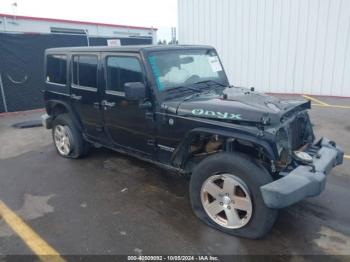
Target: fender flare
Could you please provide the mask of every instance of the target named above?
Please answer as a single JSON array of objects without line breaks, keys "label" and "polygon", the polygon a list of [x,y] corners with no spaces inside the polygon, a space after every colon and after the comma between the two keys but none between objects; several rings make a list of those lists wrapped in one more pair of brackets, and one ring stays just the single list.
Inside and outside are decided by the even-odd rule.
[{"label": "fender flare", "polygon": [[231,131],[225,130],[221,130],[209,128],[195,128],[188,132],[184,139],[181,141],[179,145],[175,150],[172,156],[171,161],[172,165],[178,167],[183,168],[184,164],[187,159],[187,155],[186,150],[192,141],[194,136],[199,134],[218,135],[224,137],[228,139],[240,139],[249,142],[262,148],[266,154],[267,157],[271,160],[277,160],[273,149],[271,145],[268,141],[264,140],[257,136],[241,130]]},{"label": "fender flare", "polygon": [[61,106],[65,108],[68,114],[70,114],[74,123],[75,123],[80,130],[84,129],[83,128],[83,126],[78,115],[69,103],[65,101],[59,100],[49,100],[48,102],[47,100],[45,107],[48,114],[48,115],[52,116],[52,109],[58,106]]}]

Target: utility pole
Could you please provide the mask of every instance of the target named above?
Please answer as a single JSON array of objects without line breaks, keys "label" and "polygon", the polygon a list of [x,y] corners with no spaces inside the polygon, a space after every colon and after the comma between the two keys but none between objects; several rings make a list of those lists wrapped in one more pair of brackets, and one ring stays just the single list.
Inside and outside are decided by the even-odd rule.
[{"label": "utility pole", "polygon": [[14,2],[10,5],[12,6],[13,18],[15,22],[16,20],[17,17],[16,16],[16,9],[18,6],[17,2]]},{"label": "utility pole", "polygon": [[171,44],[176,44],[176,37],[177,39],[176,34],[176,27],[172,27],[171,30]]},{"label": "utility pole", "polygon": [[3,83],[2,78],[1,72],[0,74],[0,89],[3,102],[3,104],[5,112],[8,112],[7,104],[5,95]]}]

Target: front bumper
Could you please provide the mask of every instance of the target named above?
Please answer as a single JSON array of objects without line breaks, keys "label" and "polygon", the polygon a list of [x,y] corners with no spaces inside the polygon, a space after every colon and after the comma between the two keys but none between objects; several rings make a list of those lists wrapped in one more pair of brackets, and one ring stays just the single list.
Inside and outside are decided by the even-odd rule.
[{"label": "front bumper", "polygon": [[333,142],[323,137],[320,141],[315,144],[313,148],[319,149],[313,155],[313,163],[310,165],[300,165],[284,177],[273,182],[260,187],[263,199],[266,205],[270,208],[284,208],[308,197],[313,197],[318,195],[325,189],[326,177],[334,166],[342,164],[344,154],[341,148],[337,147]]}]

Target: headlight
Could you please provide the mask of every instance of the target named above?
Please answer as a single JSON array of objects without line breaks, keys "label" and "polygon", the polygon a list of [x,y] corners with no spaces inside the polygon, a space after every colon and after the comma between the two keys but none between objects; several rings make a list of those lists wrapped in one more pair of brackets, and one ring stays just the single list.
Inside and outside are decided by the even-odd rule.
[{"label": "headlight", "polygon": [[278,130],[276,134],[276,144],[277,150],[279,155],[282,155],[281,154],[284,149],[288,149],[288,138],[286,130],[283,128],[282,128]]},{"label": "headlight", "polygon": [[312,155],[311,157],[308,153],[300,151],[294,151],[293,154],[294,152],[294,157],[301,162],[306,163],[311,163],[313,160]]},{"label": "headlight", "polygon": [[276,147],[278,152],[279,158],[281,163],[285,164],[289,164],[291,162],[291,158],[290,154],[288,136],[286,130],[283,128],[281,128],[276,134]]}]

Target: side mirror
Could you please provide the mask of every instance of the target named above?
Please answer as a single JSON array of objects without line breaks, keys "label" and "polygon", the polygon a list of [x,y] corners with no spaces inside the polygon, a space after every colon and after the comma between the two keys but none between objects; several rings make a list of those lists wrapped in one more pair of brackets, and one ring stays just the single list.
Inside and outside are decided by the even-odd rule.
[{"label": "side mirror", "polygon": [[145,98],[146,96],[146,88],[144,84],[145,83],[137,82],[129,82],[124,84],[124,88],[125,94],[126,99],[131,100],[141,100]]}]

